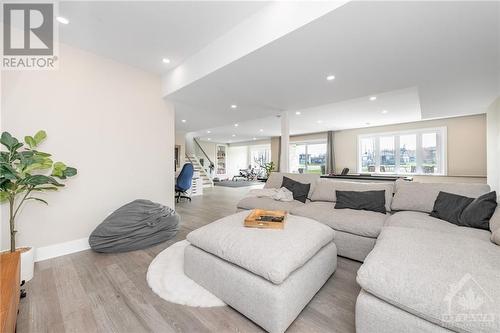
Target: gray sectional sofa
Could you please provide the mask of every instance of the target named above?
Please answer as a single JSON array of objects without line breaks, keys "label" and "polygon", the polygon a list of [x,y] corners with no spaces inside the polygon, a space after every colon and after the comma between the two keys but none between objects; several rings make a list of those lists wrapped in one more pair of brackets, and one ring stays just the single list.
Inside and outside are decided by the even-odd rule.
[{"label": "gray sectional sofa", "polygon": [[[477,197],[490,191],[490,187],[485,184],[445,184],[398,181],[394,183],[364,183],[326,180],[314,175],[285,174],[287,176],[303,183],[311,183],[309,198],[306,203],[296,201],[284,203],[267,198],[248,197],[238,202],[238,210],[255,208],[288,210],[290,214],[308,217],[328,225],[336,231],[335,240],[339,255],[364,262],[358,272],[357,282],[362,288],[356,303],[356,329],[359,333],[378,332],[500,332],[500,207],[490,220],[490,231],[458,226],[430,216],[437,195],[441,191],[472,197]],[[335,190],[365,191],[386,189],[386,204],[387,214],[334,208]],[[273,173],[266,184],[266,188],[280,188],[283,174]]]}]

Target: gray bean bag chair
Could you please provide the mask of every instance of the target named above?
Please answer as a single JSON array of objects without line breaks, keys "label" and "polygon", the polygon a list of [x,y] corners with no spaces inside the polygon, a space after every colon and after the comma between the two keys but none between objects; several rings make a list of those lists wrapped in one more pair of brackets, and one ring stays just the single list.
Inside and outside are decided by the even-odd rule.
[{"label": "gray bean bag chair", "polygon": [[170,208],[148,200],[139,199],[131,202],[121,207],[108,216],[91,234],[89,238],[90,247],[95,251],[108,253],[113,252],[123,252],[141,249],[169,240],[175,236],[179,228],[180,217]]}]

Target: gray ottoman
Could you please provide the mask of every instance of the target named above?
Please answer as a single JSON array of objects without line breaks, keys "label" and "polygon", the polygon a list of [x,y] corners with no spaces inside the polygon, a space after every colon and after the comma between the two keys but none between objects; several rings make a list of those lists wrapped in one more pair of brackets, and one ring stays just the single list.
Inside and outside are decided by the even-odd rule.
[{"label": "gray ottoman", "polygon": [[333,241],[334,231],[326,225],[307,218],[296,216],[288,216],[285,229],[279,230],[244,228],[243,221],[248,211],[232,215],[214,222],[190,233],[187,238],[191,245],[186,248],[184,268],[186,275],[204,287],[215,295],[269,332],[284,332],[333,273],[336,268],[337,251]]}]

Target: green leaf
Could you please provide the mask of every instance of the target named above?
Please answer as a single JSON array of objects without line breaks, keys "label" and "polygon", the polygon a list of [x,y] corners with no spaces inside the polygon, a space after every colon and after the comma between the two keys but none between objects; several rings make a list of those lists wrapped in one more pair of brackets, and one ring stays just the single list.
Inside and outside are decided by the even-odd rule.
[{"label": "green leaf", "polygon": [[36,152],[32,150],[27,150],[25,151],[19,152],[18,155],[22,158],[26,159],[29,158],[33,158],[33,155],[34,157]]},{"label": "green leaf", "polygon": [[2,191],[0,191],[0,202],[2,203],[6,201],[8,201],[9,197],[10,196],[8,192]]},{"label": "green leaf", "polygon": [[48,191],[56,191],[59,189],[56,187],[52,186],[49,186],[45,187],[36,187],[31,190],[34,191],[41,192]]},{"label": "green leaf", "polygon": [[42,202],[46,204],[47,206],[48,204],[49,203],[44,200],[39,198],[33,197],[29,197],[24,200],[34,200]]},{"label": "green leaf", "polygon": [[27,145],[31,148],[35,148],[37,145],[37,143],[33,137],[29,136],[25,136],[24,140]]},{"label": "green leaf", "polygon": [[34,135],[34,139],[36,143],[36,145],[39,145],[42,141],[46,139],[47,135],[45,131],[44,130],[40,130]]},{"label": "green leaf", "polygon": [[44,157],[48,157],[52,156],[51,154],[35,150],[32,151],[38,156]]},{"label": "green leaf", "polygon": [[66,165],[62,162],[55,162],[54,165],[54,169],[56,169],[64,171],[66,169]]},{"label": "green leaf", "polygon": [[77,173],[77,169],[72,167],[67,167],[64,171],[64,176],[69,177],[75,176]]},{"label": "green leaf", "polygon": [[19,178],[18,175],[17,171],[14,169],[8,164],[7,164],[4,163],[0,164],[0,173],[4,179],[5,178],[11,180],[15,180]]},{"label": "green leaf", "polygon": [[42,175],[31,175],[22,180],[21,183],[34,186],[45,185],[52,185],[60,187],[64,186],[64,185],[58,182],[53,178],[48,176]]},{"label": "green leaf", "polygon": [[55,162],[53,166],[53,170],[51,174],[51,175],[62,179],[66,179],[65,171],[67,167],[66,166],[64,163],[60,162]]},{"label": "green leaf", "polygon": [[0,138],[0,143],[9,149],[10,151],[15,150],[14,147],[19,144],[18,140],[16,138],[12,137],[10,133],[6,132],[3,132]]},{"label": "green leaf", "polygon": [[0,152],[0,163],[8,163],[9,161],[9,153],[7,152]]},{"label": "green leaf", "polygon": [[29,174],[34,171],[36,170],[40,170],[44,169],[43,164],[41,163],[31,163],[23,169],[23,172],[27,174]]},{"label": "green leaf", "polygon": [[11,181],[3,177],[1,177],[0,180],[0,189],[5,190],[3,189],[7,189],[8,185],[8,183]]}]

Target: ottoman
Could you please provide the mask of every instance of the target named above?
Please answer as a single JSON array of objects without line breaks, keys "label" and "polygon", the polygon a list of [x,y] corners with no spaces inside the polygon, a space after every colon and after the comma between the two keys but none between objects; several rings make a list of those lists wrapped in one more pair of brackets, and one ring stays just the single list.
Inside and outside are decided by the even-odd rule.
[{"label": "ottoman", "polygon": [[250,213],[246,211],[223,218],[196,230],[187,235],[187,239],[191,244],[185,250],[185,261],[184,266],[185,274],[238,311],[271,333],[284,332],[333,273],[336,268],[337,250],[333,242],[334,232],[330,227],[307,218],[288,215],[284,230],[247,228],[243,226],[244,218]]}]

